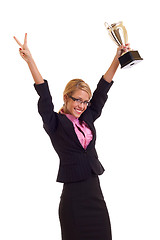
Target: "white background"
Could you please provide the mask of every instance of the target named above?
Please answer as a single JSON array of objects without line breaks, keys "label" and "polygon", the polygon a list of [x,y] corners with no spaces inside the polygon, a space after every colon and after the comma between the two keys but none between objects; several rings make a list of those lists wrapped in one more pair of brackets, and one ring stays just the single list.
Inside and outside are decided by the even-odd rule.
[{"label": "white background", "polygon": [[61,239],[61,235],[58,214],[58,207],[62,188],[62,184],[56,182],[59,160],[51,145],[50,140],[42,126],[42,122],[37,110],[38,95],[34,89],[32,77],[26,64],[19,55],[19,47],[13,38],[14,34],[22,43],[26,31],[28,35],[28,45],[43,77],[48,80],[56,111],[63,105],[62,94],[66,83],[73,78],[82,78],[88,83],[94,92],[96,85],[109,66],[116,52],[116,46],[110,38],[104,26],[104,22],[112,23],[122,20],[127,29],[132,49],[138,50],[144,61],[130,69],[118,69],[114,79],[114,84],[109,93],[109,98],[103,110],[101,118],[96,121],[97,135],[97,149],[100,159],[106,170],[100,179],[102,189],[111,218],[113,236],[113,240],[156,240],[160,240],[159,224],[160,220],[159,173],[159,166],[160,154],[159,150],[160,122],[159,106],[160,100],[159,89],[160,85],[159,72],[159,3],[155,0],[146,2],[137,0],[133,1],[76,0],[38,1],[6,0],[0,8],[1,35],[0,42],[1,89],[0,98],[0,134],[1,138],[0,165],[0,240],[7,240],[42,240]]}]

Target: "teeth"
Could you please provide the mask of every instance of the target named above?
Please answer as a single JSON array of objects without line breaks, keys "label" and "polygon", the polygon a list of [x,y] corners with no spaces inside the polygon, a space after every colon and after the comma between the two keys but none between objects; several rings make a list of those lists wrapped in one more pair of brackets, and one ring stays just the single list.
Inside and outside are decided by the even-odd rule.
[{"label": "teeth", "polygon": [[75,109],[77,112],[81,113],[83,111]]}]

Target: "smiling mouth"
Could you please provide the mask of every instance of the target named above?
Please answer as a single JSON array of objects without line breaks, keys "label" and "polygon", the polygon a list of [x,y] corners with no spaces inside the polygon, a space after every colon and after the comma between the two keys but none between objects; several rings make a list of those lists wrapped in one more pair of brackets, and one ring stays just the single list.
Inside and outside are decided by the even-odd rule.
[{"label": "smiling mouth", "polygon": [[74,109],[78,114],[79,112],[79,114],[83,112],[82,110]]}]

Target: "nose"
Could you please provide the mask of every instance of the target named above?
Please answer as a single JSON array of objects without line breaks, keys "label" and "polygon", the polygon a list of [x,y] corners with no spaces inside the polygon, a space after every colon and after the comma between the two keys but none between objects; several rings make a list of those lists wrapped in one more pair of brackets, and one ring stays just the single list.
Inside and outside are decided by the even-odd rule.
[{"label": "nose", "polygon": [[78,105],[80,105],[85,104],[83,102],[79,102]]},{"label": "nose", "polygon": [[82,107],[81,108],[85,107],[85,103],[83,102],[78,102],[78,106]]}]

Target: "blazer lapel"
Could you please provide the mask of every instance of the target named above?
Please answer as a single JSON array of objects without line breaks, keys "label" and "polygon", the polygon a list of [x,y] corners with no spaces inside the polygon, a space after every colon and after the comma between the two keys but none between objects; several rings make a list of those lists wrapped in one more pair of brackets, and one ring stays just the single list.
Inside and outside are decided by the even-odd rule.
[{"label": "blazer lapel", "polygon": [[64,115],[66,114],[63,114],[59,113],[59,120],[60,120],[64,130],[68,136],[70,138],[74,139],[74,142],[83,148],[80,142],[74,129],[73,123]]},{"label": "blazer lapel", "polygon": [[[58,115],[62,125],[64,129],[64,130],[68,136],[68,137],[73,139],[75,143],[79,145],[82,149],[83,147],[80,142],[74,129],[73,123],[69,120],[65,114],[63,114],[59,113]],[[84,116],[83,118],[83,113],[80,118],[80,120],[86,122],[84,123],[88,123],[87,124],[91,130],[93,135],[93,137],[91,141],[87,147],[88,148],[95,139],[96,138],[96,134],[95,130],[94,125],[87,120],[86,120]]]},{"label": "blazer lapel", "polygon": [[93,123],[92,123],[88,120],[86,115],[82,114],[79,119],[82,121],[84,121],[86,124],[87,122],[87,124],[91,130],[93,135],[93,139],[95,136],[95,129]]}]

